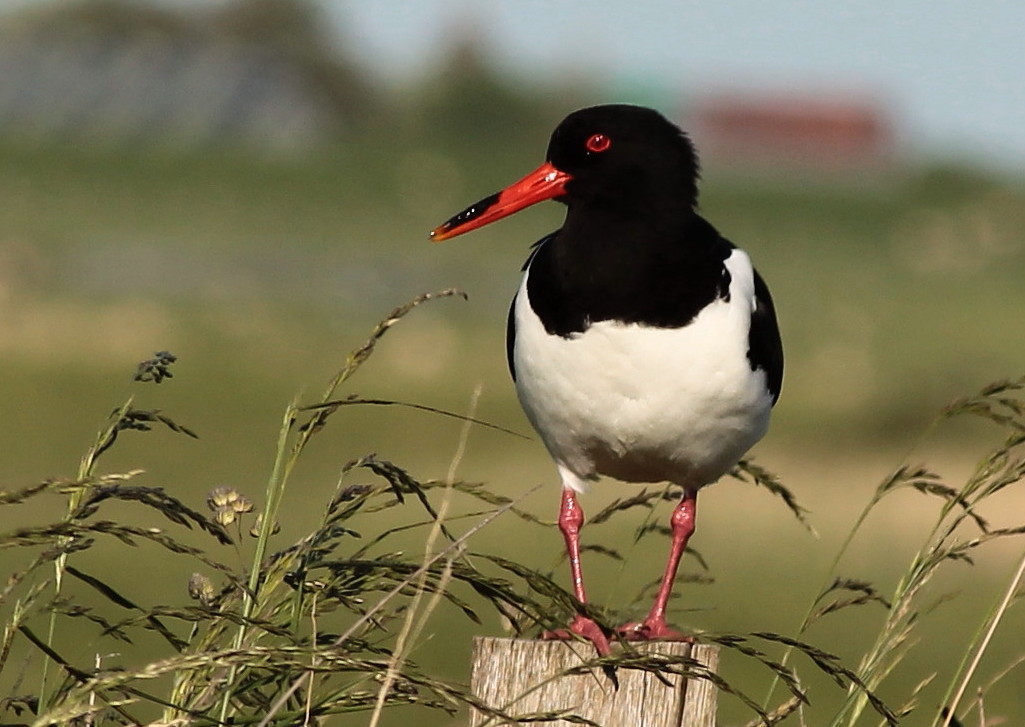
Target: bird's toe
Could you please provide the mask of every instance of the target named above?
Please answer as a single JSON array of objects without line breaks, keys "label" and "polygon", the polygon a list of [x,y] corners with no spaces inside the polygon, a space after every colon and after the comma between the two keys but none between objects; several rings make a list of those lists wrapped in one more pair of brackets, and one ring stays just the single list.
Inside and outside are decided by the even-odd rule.
[{"label": "bird's toe", "polygon": [[542,632],[542,639],[549,640],[571,640],[578,637],[588,640],[594,645],[600,656],[610,655],[611,647],[608,636],[596,621],[588,617],[578,614],[567,628]]}]

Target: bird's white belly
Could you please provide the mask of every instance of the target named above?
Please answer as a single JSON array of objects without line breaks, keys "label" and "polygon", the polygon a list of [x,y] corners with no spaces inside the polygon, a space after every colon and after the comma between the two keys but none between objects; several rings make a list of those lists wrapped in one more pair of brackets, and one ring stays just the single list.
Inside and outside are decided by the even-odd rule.
[{"label": "bird's white belly", "polygon": [[566,338],[548,334],[529,304],[525,277],[516,300],[517,329],[514,350],[517,392],[524,410],[559,466],[575,475],[567,484],[576,487],[600,474],[635,482],[668,481],[695,488],[721,477],[766,432],[772,403],[763,371],[752,371],[747,355],[751,297],[735,275],[729,300],[716,300],[683,328],[655,328],[609,321],[594,323],[583,333]]}]

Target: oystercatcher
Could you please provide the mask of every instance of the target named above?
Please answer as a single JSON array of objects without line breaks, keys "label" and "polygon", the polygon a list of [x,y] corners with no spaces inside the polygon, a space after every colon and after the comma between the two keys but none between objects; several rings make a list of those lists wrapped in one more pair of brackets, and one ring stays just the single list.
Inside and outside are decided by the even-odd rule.
[{"label": "oystercatcher", "polygon": [[[666,624],[666,610],[681,557],[694,530],[698,489],[725,474],[765,433],[782,384],[783,353],[773,304],[767,287],[745,253],[719,234],[696,210],[699,169],[695,148],[685,133],[653,109],[627,105],[603,105],[574,111],[557,126],[550,140],[545,163],[518,182],[462,211],[430,233],[436,242],[473,230],[541,201],[553,199],[568,206],[564,226],[534,244],[509,313],[507,347],[509,365],[521,405],[555,461],[563,488],[558,523],[566,543],[575,597],[587,603],[579,556],[579,532],[585,518],[576,496],[601,475],[629,482],[668,482],[682,487],[682,496],[670,519],[672,544],[659,592],[646,619],[617,628],[620,638],[635,640],[688,638]],[[569,638],[574,634],[590,640],[601,654],[609,654],[609,637],[592,618],[578,612],[567,629],[544,634],[548,638]]]}]

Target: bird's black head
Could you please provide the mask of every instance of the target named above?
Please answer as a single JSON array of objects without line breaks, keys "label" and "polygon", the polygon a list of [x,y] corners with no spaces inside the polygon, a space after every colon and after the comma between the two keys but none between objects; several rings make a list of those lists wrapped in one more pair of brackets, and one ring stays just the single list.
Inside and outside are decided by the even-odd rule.
[{"label": "bird's black head", "polygon": [[566,117],[552,134],[546,159],[557,169],[569,175],[564,196],[557,198],[570,204],[577,201],[617,205],[658,198],[693,207],[697,197],[698,162],[693,145],[683,132],[658,112],[644,107],[617,104],[591,107],[579,110]]},{"label": "bird's black head", "polygon": [[630,105],[601,105],[578,110],[566,117],[552,134],[545,164],[507,188],[476,203],[435,229],[430,235],[433,240],[440,241],[480,227],[543,200],[556,199],[572,207],[591,205],[640,213],[652,209],[693,209],[697,198],[698,161],[693,145],[680,129],[654,110]]}]

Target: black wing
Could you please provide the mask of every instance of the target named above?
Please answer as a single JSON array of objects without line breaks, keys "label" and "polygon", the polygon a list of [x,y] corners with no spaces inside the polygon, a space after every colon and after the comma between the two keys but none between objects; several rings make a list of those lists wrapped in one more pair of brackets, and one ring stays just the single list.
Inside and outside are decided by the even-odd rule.
[{"label": "black wing", "polygon": [[507,318],[506,343],[507,363],[512,378],[515,383],[516,377],[514,359],[514,347],[516,327],[515,322],[515,316],[516,296],[514,294]]},{"label": "black wing", "polygon": [[[510,307],[507,318],[506,343],[507,363],[512,378],[515,383],[516,377],[514,359],[514,348],[516,327],[515,318],[515,309],[517,297],[518,296],[514,295]],[[532,261],[542,246],[556,235],[558,230],[547,235],[536,242],[531,247],[531,251],[521,269],[524,273],[529,267]]]},{"label": "black wing", "polygon": [[774,403],[778,400],[783,379],[784,359],[782,344],[773,302],[767,286],[757,271],[754,271],[755,294],[756,304],[752,314],[749,335],[749,347],[747,355],[753,370],[761,369],[766,372],[768,386]]}]

